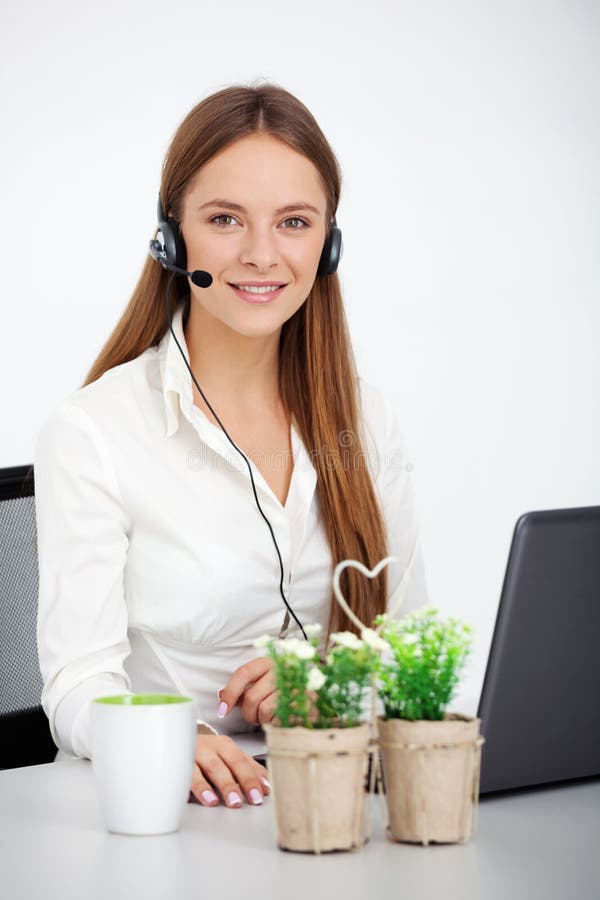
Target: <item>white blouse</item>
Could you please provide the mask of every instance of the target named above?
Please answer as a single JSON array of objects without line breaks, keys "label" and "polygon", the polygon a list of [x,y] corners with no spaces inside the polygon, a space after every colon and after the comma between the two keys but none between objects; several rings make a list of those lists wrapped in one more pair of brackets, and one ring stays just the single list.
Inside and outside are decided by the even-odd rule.
[{"label": "white blouse", "polygon": [[[270,532],[256,505],[247,465],[220,429],[193,402],[192,379],[168,328],[161,342],[132,360],[109,370],[97,381],[75,391],[54,409],[41,428],[35,445],[34,464],[39,576],[38,646],[43,686],[42,701],[55,742],[64,753],[90,758],[90,699],[105,694],[136,692],[184,693],[195,697],[200,730],[231,734],[258,730],[259,726],[246,723],[238,706],[224,719],[217,719],[218,693],[239,665],[262,654],[252,644],[262,633],[280,634],[286,610],[279,591],[280,567]],[[291,435],[294,466],[284,507],[250,459],[258,498],[275,534],[283,562],[285,596],[303,625],[318,622],[326,629],[334,565],[319,514],[316,471],[293,421]],[[360,379],[363,443],[387,525],[390,552],[400,560],[388,567],[388,610],[414,546],[416,549],[400,614],[428,602],[421,544],[416,542],[417,513],[413,474],[396,414],[382,392]],[[173,329],[189,361],[180,306],[173,315]],[[292,618],[287,634],[302,635]]]}]

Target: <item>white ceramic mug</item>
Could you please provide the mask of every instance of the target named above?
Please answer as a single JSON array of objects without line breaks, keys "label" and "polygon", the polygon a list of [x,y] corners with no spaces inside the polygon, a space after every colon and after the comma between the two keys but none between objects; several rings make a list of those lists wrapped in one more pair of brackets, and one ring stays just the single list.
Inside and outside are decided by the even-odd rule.
[{"label": "white ceramic mug", "polygon": [[140,835],[169,833],[179,829],[189,794],[195,755],[196,722],[195,703],[191,698],[178,695],[131,694],[99,697],[91,705],[91,736],[92,764],[100,805],[109,832]]}]

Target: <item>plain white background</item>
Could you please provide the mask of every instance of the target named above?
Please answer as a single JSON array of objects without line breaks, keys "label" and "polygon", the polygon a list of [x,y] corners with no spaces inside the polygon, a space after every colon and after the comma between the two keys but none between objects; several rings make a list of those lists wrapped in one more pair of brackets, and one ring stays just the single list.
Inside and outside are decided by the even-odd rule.
[{"label": "plain white background", "polygon": [[2,219],[2,322],[0,467],[31,463],[36,432],[50,410],[80,384],[128,302],[153,235],[161,162],[172,134],[189,109],[215,89],[260,78],[271,79],[297,95],[312,111],[341,162],[345,179],[337,218],[345,239],[340,274],[360,373],[387,392],[402,417],[419,495],[430,599],[446,612],[466,618],[476,629],[477,645],[459,694],[476,695],[481,685],[514,523],[525,510],[600,503],[600,167],[600,3],[571,0],[488,2],[373,2],[352,7],[345,0],[203,4],[193,0],[122,2],[3,0],[0,24]]}]

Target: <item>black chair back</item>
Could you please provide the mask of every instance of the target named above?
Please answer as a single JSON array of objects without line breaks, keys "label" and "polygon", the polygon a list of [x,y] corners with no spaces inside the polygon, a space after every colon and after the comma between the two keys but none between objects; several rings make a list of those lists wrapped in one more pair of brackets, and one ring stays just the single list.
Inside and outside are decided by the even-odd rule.
[{"label": "black chair back", "polygon": [[33,466],[26,465],[0,469],[0,770],[54,761],[57,749],[51,736],[47,718],[40,704],[42,685],[37,649],[38,568]]}]

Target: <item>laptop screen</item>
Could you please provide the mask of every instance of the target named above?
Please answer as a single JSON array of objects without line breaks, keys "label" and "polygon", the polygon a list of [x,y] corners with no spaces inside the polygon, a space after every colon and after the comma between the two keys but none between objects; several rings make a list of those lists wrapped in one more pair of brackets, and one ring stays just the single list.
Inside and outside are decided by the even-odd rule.
[{"label": "laptop screen", "polygon": [[485,743],[482,749],[480,793],[529,786],[600,774],[600,506],[530,512],[520,516],[515,527],[478,710]]}]

